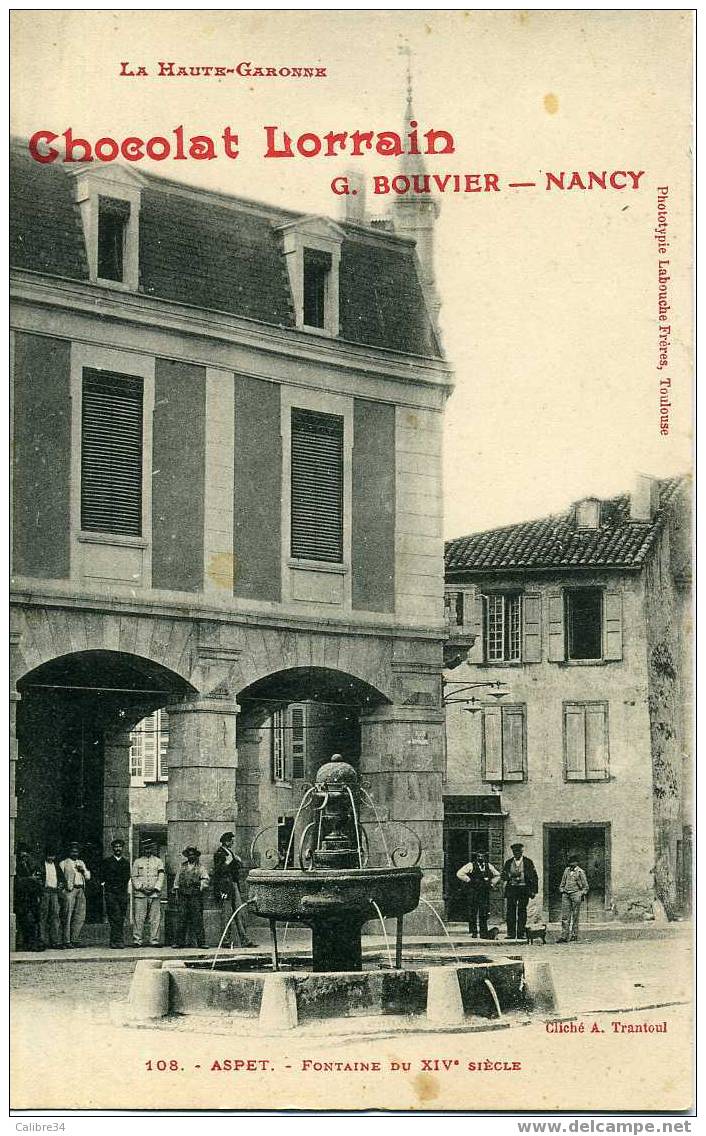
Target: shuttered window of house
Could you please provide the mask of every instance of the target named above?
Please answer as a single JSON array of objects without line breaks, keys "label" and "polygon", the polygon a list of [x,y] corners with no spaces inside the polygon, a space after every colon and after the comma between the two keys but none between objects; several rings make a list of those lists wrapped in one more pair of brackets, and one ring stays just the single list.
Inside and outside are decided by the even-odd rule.
[{"label": "shuttered window of house", "polygon": [[292,414],[291,460],[291,553],[293,557],[331,562],[343,562],[343,417],[293,409]]},{"label": "shuttered window of house", "polygon": [[526,744],[526,708],[524,704],[498,706],[484,706],[483,711],[483,732],[482,736],[483,752],[482,768],[484,781],[497,782],[524,781],[527,777]]},{"label": "shuttered window of house", "polygon": [[609,779],[609,750],[608,705],[602,701],[593,703],[564,703],[564,750],[565,780],[570,781],[593,781]]},{"label": "shuttered window of house", "polygon": [[143,380],[139,378],[85,369],[83,377],[81,470],[81,527],[85,531],[142,536],[143,388]]}]

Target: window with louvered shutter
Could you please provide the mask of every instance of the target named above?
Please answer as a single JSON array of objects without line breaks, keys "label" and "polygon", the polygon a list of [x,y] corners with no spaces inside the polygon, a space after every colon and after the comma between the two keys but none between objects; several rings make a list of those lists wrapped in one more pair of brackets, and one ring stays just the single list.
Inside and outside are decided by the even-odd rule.
[{"label": "window with louvered shutter", "polygon": [[293,779],[301,779],[305,777],[306,751],[305,720],[305,706],[291,706],[289,710],[291,735],[290,739],[291,751],[291,775]]},{"label": "window with louvered shutter", "polygon": [[273,713],[271,734],[272,744],[272,781],[277,782],[283,782],[286,778],[285,760],[286,756],[286,711],[278,710]]},{"label": "window with louvered shutter", "polygon": [[81,477],[81,527],[85,531],[142,536],[143,379],[91,370],[83,370]]},{"label": "window with louvered shutter", "polygon": [[332,562],[343,562],[343,417],[293,409],[292,414],[291,453],[291,553],[292,557]]}]

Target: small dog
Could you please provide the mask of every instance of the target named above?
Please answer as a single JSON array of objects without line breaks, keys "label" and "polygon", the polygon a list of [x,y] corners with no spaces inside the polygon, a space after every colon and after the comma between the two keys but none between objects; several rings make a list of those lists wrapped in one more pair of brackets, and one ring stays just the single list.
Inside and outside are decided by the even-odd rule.
[{"label": "small dog", "polygon": [[489,927],[486,938],[488,940],[496,940],[499,933],[499,927]]},{"label": "small dog", "polygon": [[532,927],[526,926],[526,937],[529,945],[533,945],[535,940],[541,941],[542,945],[546,945],[546,937],[547,927],[546,924]]}]

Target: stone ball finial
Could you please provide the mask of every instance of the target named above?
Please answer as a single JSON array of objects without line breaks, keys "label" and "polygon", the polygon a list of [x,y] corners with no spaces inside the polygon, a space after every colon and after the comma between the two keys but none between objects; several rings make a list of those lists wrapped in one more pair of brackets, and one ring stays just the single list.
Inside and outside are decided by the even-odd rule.
[{"label": "stone ball finial", "polygon": [[316,785],[357,784],[358,778],[356,771],[353,766],[344,760],[341,754],[334,754],[328,762],[321,766],[317,772],[315,780]]}]

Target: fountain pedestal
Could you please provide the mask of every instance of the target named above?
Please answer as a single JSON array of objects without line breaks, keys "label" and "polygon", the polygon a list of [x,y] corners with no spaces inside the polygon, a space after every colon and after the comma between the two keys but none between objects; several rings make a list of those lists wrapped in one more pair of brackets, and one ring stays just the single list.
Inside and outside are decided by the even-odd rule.
[{"label": "fountain pedestal", "polygon": [[314,972],[323,972],[362,971],[362,959],[361,924],[352,925],[350,918],[319,922],[312,926],[312,968]]}]

